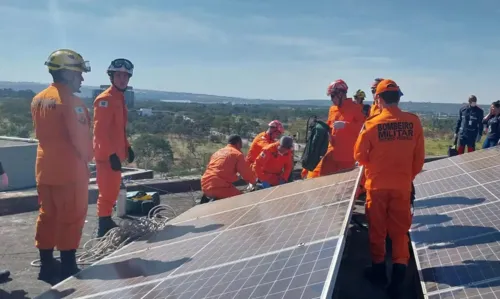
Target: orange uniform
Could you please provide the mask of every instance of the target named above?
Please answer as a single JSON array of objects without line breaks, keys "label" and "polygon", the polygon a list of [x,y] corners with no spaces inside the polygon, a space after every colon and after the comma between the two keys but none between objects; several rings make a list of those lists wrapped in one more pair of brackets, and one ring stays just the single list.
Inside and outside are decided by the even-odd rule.
[{"label": "orange uniform", "polygon": [[252,184],[256,182],[256,177],[245,160],[245,158],[242,152],[234,146],[230,144],[219,150],[212,155],[206,170],[201,179],[201,189],[206,196],[218,199],[222,199],[242,194],[232,183],[238,180],[237,172],[242,176],[244,180]]},{"label": "orange uniform", "polygon": [[35,171],[40,208],[36,226],[36,247],[40,249],[52,249],[56,247],[62,251],[78,249],[88,207],[88,195],[89,173],[88,164],[93,157],[90,127],[90,117],[87,109],[82,101],[67,87],[61,84],[55,83],[39,93],[32,99],[31,110],[36,137],[39,141],[38,145]]},{"label": "orange uniform", "polygon": [[128,119],[127,115],[128,111],[125,103],[124,94],[112,86],[100,94],[94,102],[94,138],[93,142],[96,162],[96,181],[99,191],[99,195],[97,205],[97,212],[99,217],[104,217],[111,216],[113,208],[118,196],[121,182],[121,171],[116,171],[111,168],[109,158],[112,154],[116,154],[121,161],[127,159],[130,145],[127,139],[126,132],[126,127]]},{"label": "orange uniform", "polygon": [[268,183],[272,186],[280,185],[280,181],[287,182],[293,167],[293,163],[291,157],[291,151],[283,155],[279,151],[280,142],[275,142],[263,148],[262,153],[258,156],[253,165],[253,169],[259,181]]},{"label": "orange uniform", "polygon": [[392,240],[393,248],[393,263],[402,264],[407,264],[409,257],[407,233],[411,225],[410,202],[411,185],[414,178],[423,168],[425,154],[423,130],[418,116],[402,111],[397,107],[389,107],[383,109],[380,114],[371,117],[365,122],[365,126],[358,138],[355,146],[354,157],[365,169],[367,197],[366,202],[366,212],[370,228],[369,233],[372,261],[376,263],[383,263],[385,256],[385,240],[388,233]]},{"label": "orange uniform", "polygon": [[[355,161],[353,158],[353,150],[356,139],[362,127],[365,117],[362,111],[361,106],[353,102],[352,99],[347,99],[343,101],[341,108],[335,104],[330,107],[327,123],[332,128],[331,132],[333,144],[331,142],[326,154],[313,171],[308,173],[308,178],[312,178],[332,174],[342,170],[348,169],[354,167]],[[333,128],[334,121],[345,121],[346,123],[344,128],[337,130]]]},{"label": "orange uniform", "polygon": [[256,159],[262,151],[264,147],[275,142],[267,132],[262,132],[255,137],[251,145],[246,157],[246,161],[251,165],[255,162]]},{"label": "orange uniform", "polygon": [[370,112],[369,116],[374,116],[380,113],[381,111],[381,110],[378,104],[374,101],[372,105],[371,104]]}]

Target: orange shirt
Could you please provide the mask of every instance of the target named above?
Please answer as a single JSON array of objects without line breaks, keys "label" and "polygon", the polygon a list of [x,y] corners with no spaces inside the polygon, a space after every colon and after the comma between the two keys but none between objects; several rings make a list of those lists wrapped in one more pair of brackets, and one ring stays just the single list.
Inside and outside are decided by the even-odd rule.
[{"label": "orange shirt", "polygon": [[[360,106],[350,99],[343,100],[343,102],[341,107],[334,105],[330,107],[327,123],[332,129],[331,134],[335,144],[329,146],[333,152],[332,155],[336,161],[353,161],[353,150],[356,139],[362,127],[365,117]],[[345,121],[346,123],[344,128],[336,130],[332,127],[335,121]]]},{"label": "orange shirt", "polygon": [[211,157],[207,167],[201,179],[201,185],[206,189],[224,187],[231,185],[234,182],[238,181],[237,172],[241,175],[244,180],[252,184],[256,182],[256,177],[245,160],[243,153],[238,149],[232,145],[227,145],[227,146],[215,152]]},{"label": "orange shirt", "polygon": [[128,119],[128,113],[123,92],[119,91],[115,87],[111,86],[99,95],[94,102],[94,126],[93,130],[94,136],[93,142],[96,161],[109,161],[109,155],[116,154],[122,161],[127,160],[129,143],[126,134],[126,127]]},{"label": "orange shirt", "polygon": [[293,164],[291,156],[292,151],[289,151],[287,154],[281,155],[278,150],[280,142],[275,142],[265,147],[255,161],[253,168],[254,171],[260,181],[266,181],[273,185],[279,184],[279,179],[287,181],[293,168]]},{"label": "orange shirt", "polygon": [[410,191],[412,182],[416,175],[422,170],[425,157],[425,152],[423,131],[420,119],[416,115],[406,112],[401,111],[398,107],[389,107],[382,110],[380,114],[374,116],[367,119],[363,130],[356,141],[354,156],[355,160],[365,167],[365,171],[366,179],[365,188],[370,190],[383,189],[397,189]]},{"label": "orange shirt", "polygon": [[262,132],[255,137],[253,141],[247,154],[246,159],[249,164],[250,165],[254,163],[256,159],[262,151],[263,148],[272,143],[275,142],[267,133],[268,132]]},{"label": "orange shirt", "polygon": [[88,163],[92,160],[93,156],[90,127],[90,117],[87,109],[81,99],[73,95],[72,91],[65,85],[55,83],[37,94],[33,99],[31,105],[32,118],[36,137],[39,141],[38,145],[35,172],[37,184],[62,185],[89,179]]}]

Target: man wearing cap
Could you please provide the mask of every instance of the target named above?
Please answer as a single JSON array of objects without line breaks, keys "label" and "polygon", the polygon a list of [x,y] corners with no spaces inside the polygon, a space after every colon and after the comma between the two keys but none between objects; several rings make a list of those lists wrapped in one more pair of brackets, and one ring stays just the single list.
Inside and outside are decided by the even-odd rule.
[{"label": "man wearing cap", "polygon": [[475,95],[471,95],[468,100],[469,104],[463,107],[459,110],[459,117],[456,125],[454,137],[456,138],[458,134],[458,154],[463,154],[465,151],[465,146],[467,146],[467,151],[472,153],[475,149],[476,142],[479,142],[483,133],[483,124],[484,112],[481,108],[477,106],[477,99]]},{"label": "man wearing cap", "polygon": [[253,164],[253,169],[258,179],[262,184],[263,187],[275,186],[281,184],[283,184],[287,182],[293,167],[292,157],[291,159],[293,144],[293,139],[289,136],[282,136],[279,142],[272,143],[264,148]]},{"label": "man wearing cap", "polygon": [[397,298],[402,286],[409,258],[408,239],[407,233],[411,225],[410,199],[412,188],[412,181],[423,168],[425,153],[423,131],[420,119],[416,115],[401,111],[398,105],[401,95],[399,87],[394,81],[385,78],[377,86],[375,94],[381,109],[380,113],[367,119],[365,125],[356,142],[354,152],[354,157],[365,169],[366,180],[365,187],[367,191],[366,206],[366,213],[369,225],[369,236],[372,265],[365,273],[368,279],[373,283],[385,286],[387,282],[385,260],[385,241],[388,233],[392,241],[392,258],[393,266],[391,283],[388,288],[389,295],[393,298]]},{"label": "man wearing cap", "polygon": [[228,140],[228,144],[223,148],[215,152],[211,157],[205,172],[201,179],[201,188],[204,194],[203,198],[223,199],[242,194],[243,193],[232,184],[239,180],[237,173],[239,173],[244,180],[251,184],[256,184],[256,177],[245,160],[245,155],[241,152],[242,144],[242,140],[240,136],[236,135],[231,135]]}]

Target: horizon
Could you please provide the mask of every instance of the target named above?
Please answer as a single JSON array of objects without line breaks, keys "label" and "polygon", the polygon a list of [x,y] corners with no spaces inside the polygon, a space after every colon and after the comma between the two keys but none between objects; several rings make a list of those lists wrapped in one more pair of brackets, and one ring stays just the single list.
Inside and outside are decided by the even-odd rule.
[{"label": "horizon", "polygon": [[247,2],[240,0],[185,1],[173,0],[166,2],[154,0],[139,5],[131,0],[101,2],[96,0],[48,0],[34,2],[30,0],[4,0],[0,6],[3,17],[0,21],[2,30],[8,38],[0,49],[0,81],[44,83],[51,79],[43,63],[50,53],[58,48],[70,48],[82,54],[91,64],[92,72],[84,75],[84,85],[98,86],[108,81],[105,71],[112,58],[127,57],[137,66],[129,84],[139,89],[251,99],[297,100],[324,99],[327,84],[342,77],[349,86],[349,97],[359,88],[368,93],[374,77],[393,78],[402,88],[405,102],[462,103],[473,93],[483,103],[492,103],[499,69],[500,38],[495,30],[500,27],[500,1],[480,0],[459,5],[450,0],[395,3],[389,0],[348,2],[320,0],[309,3],[297,1]]}]

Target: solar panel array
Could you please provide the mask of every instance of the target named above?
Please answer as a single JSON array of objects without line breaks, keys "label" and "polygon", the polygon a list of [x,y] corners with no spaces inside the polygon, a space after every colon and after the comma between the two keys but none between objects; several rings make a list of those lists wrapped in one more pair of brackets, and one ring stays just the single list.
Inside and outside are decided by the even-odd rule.
[{"label": "solar panel array", "polygon": [[413,224],[410,234],[421,281],[425,297],[430,299],[459,298],[500,298],[500,148],[492,148],[424,164],[424,171],[415,178],[416,197]]},{"label": "solar panel array", "polygon": [[289,184],[245,194],[240,196],[194,207],[171,221],[171,226],[146,240],[133,242],[71,278],[54,287],[39,298],[59,298],[58,293],[70,293],[66,298],[197,298],[269,298],[330,298],[340,263],[339,257],[342,253],[353,202],[354,188],[359,177],[359,168],[349,172]]}]

